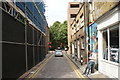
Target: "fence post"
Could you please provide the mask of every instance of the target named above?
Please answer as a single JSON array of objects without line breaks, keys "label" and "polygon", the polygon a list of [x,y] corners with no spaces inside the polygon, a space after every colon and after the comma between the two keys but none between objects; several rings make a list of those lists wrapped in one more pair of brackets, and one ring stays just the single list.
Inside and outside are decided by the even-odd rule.
[{"label": "fence post", "polygon": [[35,47],[34,38],[34,28],[32,28],[33,30],[32,35],[33,33],[33,65],[35,65],[35,54],[34,51],[35,53],[34,49],[35,51],[34,45]]},{"label": "fence post", "polygon": [[[25,22],[25,50],[26,62],[26,72],[28,69],[28,62],[27,57],[28,59],[27,54],[27,19]],[[25,4],[25,13],[27,16],[26,11],[26,1]]]},{"label": "fence post", "polygon": [[[2,79],[2,10],[0,8],[0,80]],[[2,2],[0,0],[0,7],[2,7]]]}]

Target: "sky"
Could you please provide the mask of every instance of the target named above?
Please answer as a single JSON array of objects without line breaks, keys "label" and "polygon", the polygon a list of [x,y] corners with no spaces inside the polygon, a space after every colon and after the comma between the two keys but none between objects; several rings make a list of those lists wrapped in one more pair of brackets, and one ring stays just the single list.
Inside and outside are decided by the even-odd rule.
[{"label": "sky", "polygon": [[68,2],[72,2],[74,0],[45,0],[46,7],[46,11],[45,14],[48,24],[49,28],[55,21],[60,21],[62,24],[66,19],[67,21],[67,14]]}]

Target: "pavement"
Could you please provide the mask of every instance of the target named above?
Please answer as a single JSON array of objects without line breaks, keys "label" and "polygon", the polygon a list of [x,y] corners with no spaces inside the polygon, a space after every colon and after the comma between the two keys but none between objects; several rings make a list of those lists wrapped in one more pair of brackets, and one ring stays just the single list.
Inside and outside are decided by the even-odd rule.
[{"label": "pavement", "polygon": [[[84,72],[87,65],[88,64],[81,65],[79,61],[75,61],[75,59],[74,59],[69,55],[71,54],[66,53],[68,54],[66,54],[73,63],[79,68],[82,73]],[[96,70],[93,70],[96,72],[92,73],[91,73],[86,77],[91,78],[107,78],[105,79],[109,78],[109,77],[103,74]]]}]

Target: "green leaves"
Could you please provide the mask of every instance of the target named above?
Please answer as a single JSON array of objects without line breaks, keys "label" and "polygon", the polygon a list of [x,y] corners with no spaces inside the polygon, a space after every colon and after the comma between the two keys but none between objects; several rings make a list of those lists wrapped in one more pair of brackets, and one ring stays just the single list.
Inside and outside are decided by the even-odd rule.
[{"label": "green leaves", "polygon": [[54,22],[54,23],[50,28],[50,40],[52,43],[52,49],[55,49],[60,46],[61,48],[65,48],[67,45],[67,21],[65,21],[62,23],[61,23],[58,21]]}]

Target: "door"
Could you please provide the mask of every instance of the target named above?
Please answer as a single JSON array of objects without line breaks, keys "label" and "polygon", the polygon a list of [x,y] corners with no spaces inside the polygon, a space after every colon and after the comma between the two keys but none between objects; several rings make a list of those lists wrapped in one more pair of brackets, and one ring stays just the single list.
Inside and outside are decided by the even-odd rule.
[{"label": "door", "polygon": [[78,59],[80,59],[80,41],[78,39],[77,44],[77,49]]}]

